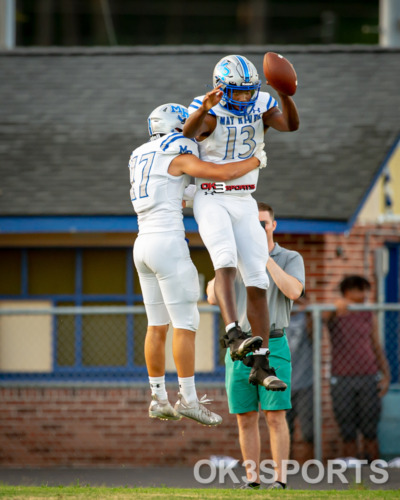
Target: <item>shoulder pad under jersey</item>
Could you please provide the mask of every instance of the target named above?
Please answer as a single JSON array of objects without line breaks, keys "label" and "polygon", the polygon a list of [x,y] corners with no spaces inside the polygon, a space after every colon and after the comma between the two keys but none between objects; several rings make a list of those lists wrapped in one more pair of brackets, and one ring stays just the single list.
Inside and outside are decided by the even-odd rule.
[{"label": "shoulder pad under jersey", "polygon": [[[274,107],[278,106],[278,103],[276,99],[267,92],[260,92],[254,107],[258,113],[263,113]],[[257,110],[258,107],[260,111]]]},{"label": "shoulder pad under jersey", "polygon": [[168,134],[163,137],[160,145],[160,149],[166,154],[193,154],[198,157],[199,155],[198,147],[197,142],[193,139],[184,137],[182,133],[178,132]]},{"label": "shoulder pad under jersey", "polygon": [[[189,115],[196,111],[198,109],[199,109],[203,102],[203,100],[205,96],[203,95],[204,96],[199,96],[193,99],[192,103],[190,104],[188,108],[189,112]],[[216,116],[216,112],[215,114],[214,109],[215,108],[219,105],[216,106],[208,111],[208,113],[214,116]]]}]

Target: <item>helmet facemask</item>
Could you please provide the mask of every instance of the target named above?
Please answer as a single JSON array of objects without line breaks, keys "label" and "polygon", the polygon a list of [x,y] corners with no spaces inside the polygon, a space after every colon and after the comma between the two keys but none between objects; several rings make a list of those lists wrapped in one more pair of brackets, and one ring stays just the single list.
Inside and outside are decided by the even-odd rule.
[{"label": "helmet facemask", "polygon": [[[254,107],[256,101],[258,97],[260,86],[257,87],[253,86],[242,86],[226,85],[222,90],[224,91],[224,95],[222,99],[224,105],[234,114],[241,116],[251,113]],[[251,91],[251,97],[249,101],[238,101],[233,98],[233,92],[238,90]]]}]

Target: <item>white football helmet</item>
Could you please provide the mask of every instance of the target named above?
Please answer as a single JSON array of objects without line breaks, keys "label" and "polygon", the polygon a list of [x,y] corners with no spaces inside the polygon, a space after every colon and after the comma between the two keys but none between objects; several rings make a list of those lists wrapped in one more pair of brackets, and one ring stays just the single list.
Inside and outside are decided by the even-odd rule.
[{"label": "white football helmet", "polygon": [[[233,113],[237,115],[245,115],[251,112],[257,99],[261,85],[257,70],[254,65],[246,57],[238,55],[230,55],[224,57],[216,64],[213,75],[213,84],[214,88],[222,83],[221,89],[225,93],[220,103],[225,106]],[[237,101],[232,98],[232,90],[251,90],[252,94],[251,98],[248,102]]]},{"label": "white football helmet", "polygon": [[156,136],[162,135],[177,131],[182,131],[184,122],[189,115],[187,107],[174,103],[168,103],[157,107],[157,108],[152,111],[148,118],[148,130],[151,138],[157,138]]}]

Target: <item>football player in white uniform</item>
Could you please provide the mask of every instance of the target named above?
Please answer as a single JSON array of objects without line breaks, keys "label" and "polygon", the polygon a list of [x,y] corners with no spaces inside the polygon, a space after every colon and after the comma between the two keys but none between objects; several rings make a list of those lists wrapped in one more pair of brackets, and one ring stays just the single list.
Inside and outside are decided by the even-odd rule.
[{"label": "football player in white uniform", "polygon": [[[188,115],[188,109],[174,102],[157,107],[148,117],[149,141],[133,151],[129,163],[132,204],[138,216],[139,233],[134,245],[134,260],[139,276],[148,322],[148,327],[145,340],[145,356],[152,393],[152,400],[149,410],[149,417],[164,419],[178,420],[183,416],[193,419],[205,425],[219,425],[223,418],[204,407],[205,397],[198,401],[194,380],[194,363],[195,335],[199,321],[197,302],[199,298],[199,285],[197,271],[191,260],[184,230],[182,204],[185,189],[191,178],[206,172],[207,177],[219,181],[228,181],[266,165],[266,156],[262,147],[249,160],[222,165],[201,161],[198,157],[198,146],[195,140],[186,138],[182,134],[183,124]],[[180,390],[178,401],[173,408],[168,400],[165,384],[165,342],[170,320],[173,326],[173,355],[177,370]]]},{"label": "football player in white uniform", "polygon": [[[215,271],[215,292],[226,328],[226,334],[222,340],[222,345],[229,347],[232,360],[242,359],[251,351],[265,356],[265,363],[260,371],[258,383],[270,390],[286,390],[286,384],[278,379],[273,368],[269,367],[268,356],[269,326],[266,290],[269,284],[265,270],[268,257],[266,235],[259,223],[257,205],[251,194],[257,188],[258,170],[254,170],[236,180],[228,182],[224,192],[209,191],[205,173],[196,181],[197,189],[194,201],[194,214],[198,224],[200,234],[210,254]],[[292,98],[279,92],[282,110],[278,108],[277,102],[268,92],[260,92],[261,83],[255,66],[245,57],[238,55],[230,55],[221,59],[215,67],[213,75],[213,89],[204,96],[196,97],[189,107],[190,115],[183,128],[183,134],[189,138],[197,138],[201,159],[221,164],[243,160],[251,156],[256,148],[264,142],[264,135],[269,127],[282,131],[295,131],[299,125],[299,118],[296,106]],[[234,283],[237,266],[240,271],[247,289],[247,315],[253,331],[253,342],[245,344],[245,337],[238,323],[235,298]],[[261,350],[258,340],[261,336],[263,340]],[[270,376],[265,379],[265,370]]]}]

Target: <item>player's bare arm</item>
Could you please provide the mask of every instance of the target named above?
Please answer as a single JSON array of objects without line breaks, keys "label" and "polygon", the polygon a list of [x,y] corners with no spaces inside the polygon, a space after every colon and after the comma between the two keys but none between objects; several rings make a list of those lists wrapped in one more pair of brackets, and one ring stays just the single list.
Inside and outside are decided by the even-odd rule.
[{"label": "player's bare arm", "polygon": [[260,161],[254,156],[246,160],[238,162],[233,162],[222,164],[217,164],[200,160],[197,156],[189,154],[184,154],[176,157],[171,163],[167,171],[172,175],[177,176],[184,174],[188,174],[194,177],[207,178],[218,181],[228,181],[242,176],[254,169],[260,167]]},{"label": "player's bare arm", "polygon": [[266,266],[274,282],[281,292],[288,298],[292,300],[296,300],[302,295],[303,291],[303,284],[296,278],[292,276],[287,273],[271,258],[269,258]]},{"label": "player's bare arm", "polygon": [[207,302],[211,305],[218,305],[218,302],[215,293],[215,276],[213,279],[208,282],[206,290],[207,300]]},{"label": "player's bare arm", "polygon": [[220,88],[222,86],[218,86],[206,94],[203,100],[202,106],[188,117],[183,128],[183,135],[189,138],[195,138],[199,141],[203,140],[213,132],[216,126],[216,118],[208,113],[210,109],[219,103],[223,97],[223,93]]},{"label": "player's bare arm", "polygon": [[288,132],[297,130],[299,127],[299,114],[294,100],[289,96],[278,92],[281,103],[281,110],[276,107],[273,108],[263,114],[263,122],[266,130],[270,127],[282,132]]}]

